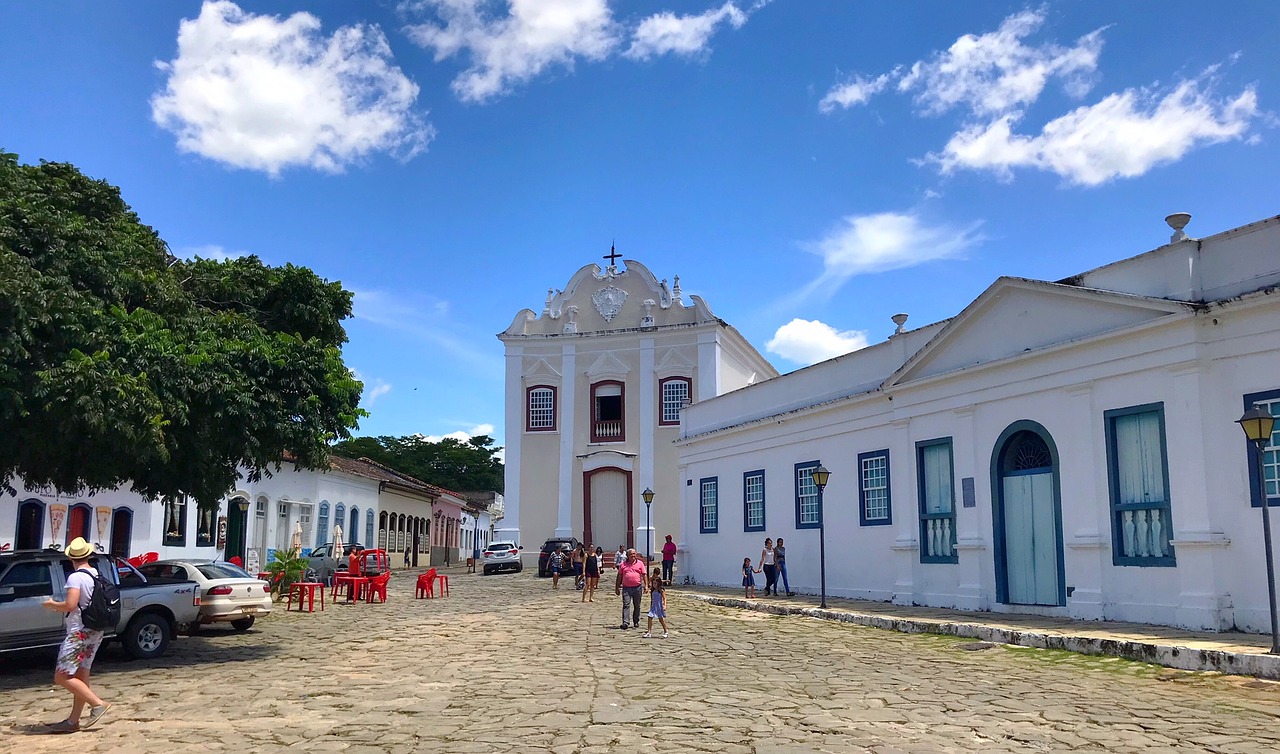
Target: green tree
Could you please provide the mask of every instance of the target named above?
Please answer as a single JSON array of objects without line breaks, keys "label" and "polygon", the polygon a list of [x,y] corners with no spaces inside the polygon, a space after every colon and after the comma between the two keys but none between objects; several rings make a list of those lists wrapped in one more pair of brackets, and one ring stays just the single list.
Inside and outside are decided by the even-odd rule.
[{"label": "green tree", "polygon": [[327,468],[328,444],[348,437],[363,413],[358,407],[362,386],[342,362],[340,347],[347,339],[340,322],[351,315],[351,294],[303,267],[269,267],[254,256],[226,261],[175,259],[153,229],[142,224],[115,187],[63,163],[20,164],[17,155],[0,152],[0,435],[0,484],[16,474],[32,485],[99,490],[130,484],[136,492],[155,499],[192,495],[202,507],[211,506],[236,483],[240,467],[255,481],[288,457],[304,468]]},{"label": "green tree", "polygon": [[335,454],[351,458],[366,457],[423,481],[452,490],[503,490],[504,470],[503,464],[496,456],[501,450],[488,435],[478,435],[464,442],[453,438],[445,438],[438,442],[431,442],[417,435],[401,437],[358,437],[338,443],[332,448]]}]

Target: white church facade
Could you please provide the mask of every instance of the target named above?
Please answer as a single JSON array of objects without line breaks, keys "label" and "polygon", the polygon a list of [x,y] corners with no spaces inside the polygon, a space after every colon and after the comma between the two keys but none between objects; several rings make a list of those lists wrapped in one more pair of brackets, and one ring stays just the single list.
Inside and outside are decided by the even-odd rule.
[{"label": "white church facade", "polygon": [[[1055,282],[1001,277],[952,319],[909,330],[897,314],[898,330],[882,343],[717,397],[705,395],[686,410],[677,443],[685,550],[681,570],[699,583],[737,585],[743,557],[759,558],[765,536],[785,538],[791,589],[813,593],[820,589],[819,536],[825,534],[827,594],[907,604],[1132,621],[1214,630],[1269,631],[1260,498],[1280,506],[1280,431],[1275,434],[1261,464],[1265,489],[1259,492],[1257,459],[1236,421],[1255,402],[1280,416],[1280,216],[1197,240],[1181,233],[1187,216],[1170,216],[1174,240],[1152,251]],[[821,464],[831,473],[821,494],[810,473]]]},{"label": "white church facade", "polygon": [[[573,275],[563,290],[549,290],[541,315],[525,308],[498,337],[504,343],[506,360],[505,516],[495,529],[494,540],[512,540],[522,545],[529,565],[546,538],[572,536],[612,552],[619,544],[653,550],[663,540],[654,531],[680,539],[679,483],[675,447],[682,412],[688,404],[776,376],[774,368],[733,328],[715,316],[700,296],[685,304],[677,276],[670,287],[638,262],[628,260],[620,270],[612,253],[609,266],[586,265]],[[655,492],[651,509],[647,510],[641,495],[646,488]]]}]

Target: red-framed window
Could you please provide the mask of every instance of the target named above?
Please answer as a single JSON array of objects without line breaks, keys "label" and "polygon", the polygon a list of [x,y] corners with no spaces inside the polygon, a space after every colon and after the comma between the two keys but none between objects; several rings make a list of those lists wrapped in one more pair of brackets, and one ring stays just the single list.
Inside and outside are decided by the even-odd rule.
[{"label": "red-framed window", "polygon": [[557,388],[550,386],[539,385],[529,387],[526,392],[526,432],[554,432],[557,428]]},{"label": "red-framed window", "polygon": [[690,377],[669,377],[659,381],[660,401],[660,412],[658,424],[662,426],[678,425],[680,421],[680,412],[692,399],[692,382]]},{"label": "red-framed window", "polygon": [[609,380],[596,383],[591,386],[592,417],[591,432],[591,442],[596,443],[625,441],[625,396],[624,383],[617,381]]}]

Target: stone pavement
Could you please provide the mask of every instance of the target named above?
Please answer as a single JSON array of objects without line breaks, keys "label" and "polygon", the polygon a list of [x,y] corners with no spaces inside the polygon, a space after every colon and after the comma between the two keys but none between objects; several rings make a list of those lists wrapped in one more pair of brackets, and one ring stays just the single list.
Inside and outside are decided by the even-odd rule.
[{"label": "stone pavement", "polygon": [[1184,670],[1209,670],[1280,680],[1280,655],[1269,654],[1271,636],[1229,632],[1196,632],[1161,626],[1107,621],[1085,621],[1036,615],[969,611],[897,605],[888,603],[828,597],[828,610],[821,610],[818,595],[797,594],[793,597],[759,597],[750,601],[743,598],[741,588],[721,588],[701,585],[681,587],[683,593],[715,604],[783,615],[802,615],[909,633],[934,633],[1044,649],[1055,649],[1143,661]]},{"label": "stone pavement", "polygon": [[671,638],[645,640],[637,630],[618,631],[620,601],[608,590],[586,605],[569,583],[556,592],[529,572],[482,577],[454,571],[451,598],[414,601],[408,574],[393,577],[387,605],[338,605],[314,614],[275,612],[244,635],[216,629],[178,640],[158,662],[129,662],[112,646],[95,668],[95,687],[116,706],[98,728],[66,737],[36,734],[39,723],[63,718],[70,696],[50,686],[52,652],[0,656],[0,750],[31,752],[91,751],[148,754],[207,751],[262,752],[500,752],[582,754],[617,752],[724,752],[728,754],[979,751],[1270,752],[1280,751],[1280,684],[1236,676],[1178,671],[1119,659],[981,643],[944,636],[886,631],[845,623],[727,608],[670,590]]}]

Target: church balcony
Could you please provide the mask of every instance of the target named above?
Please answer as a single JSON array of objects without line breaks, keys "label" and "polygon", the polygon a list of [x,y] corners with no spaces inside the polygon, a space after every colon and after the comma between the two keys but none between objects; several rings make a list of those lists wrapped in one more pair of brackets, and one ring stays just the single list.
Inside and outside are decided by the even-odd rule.
[{"label": "church balcony", "polygon": [[623,424],[623,420],[598,420],[593,422],[591,442],[620,442],[625,440]]}]

